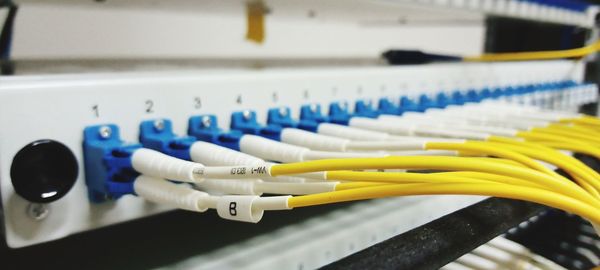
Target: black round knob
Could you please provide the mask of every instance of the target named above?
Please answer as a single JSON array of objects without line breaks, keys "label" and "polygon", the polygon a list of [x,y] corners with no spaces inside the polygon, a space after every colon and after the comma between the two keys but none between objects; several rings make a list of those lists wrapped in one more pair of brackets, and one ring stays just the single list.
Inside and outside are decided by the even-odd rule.
[{"label": "black round knob", "polygon": [[40,203],[46,203],[58,200],[66,194],[73,186],[78,176],[78,164],[74,155],[70,149],[61,143],[53,140],[39,140],[29,144],[21,149],[15,156],[12,163],[10,173],[13,186],[17,194],[30,201]]}]

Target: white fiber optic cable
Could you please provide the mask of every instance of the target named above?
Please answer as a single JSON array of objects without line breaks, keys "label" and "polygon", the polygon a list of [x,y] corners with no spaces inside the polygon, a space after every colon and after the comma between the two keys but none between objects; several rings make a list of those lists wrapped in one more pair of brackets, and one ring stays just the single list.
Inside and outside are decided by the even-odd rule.
[{"label": "white fiber optic cable", "polygon": [[307,131],[298,129],[286,128],[282,130],[281,137],[282,142],[309,148],[314,150],[344,152],[351,151],[391,151],[414,150],[425,150],[423,142],[417,141],[410,141],[406,142],[396,141],[355,141],[347,139],[343,139]]},{"label": "white fiber optic cable", "polygon": [[237,151],[211,143],[200,141],[195,141],[190,148],[190,156],[193,161],[203,164],[206,166],[215,166],[238,165],[248,165],[261,164],[265,162],[264,160],[248,154]]},{"label": "white fiber optic cable", "polygon": [[334,137],[343,138],[353,140],[364,140],[381,141],[390,140],[391,135],[387,133],[368,130],[361,129],[342,125],[329,123],[320,123],[317,128],[317,133]]},{"label": "white fiber optic cable", "polygon": [[343,158],[366,157],[383,157],[387,155],[378,153],[350,153],[342,152],[320,151],[313,151],[305,147],[301,147],[280,142],[253,135],[244,135],[240,140],[240,150],[245,153],[261,158],[265,160],[281,162],[297,162],[309,160],[329,158]]},{"label": "white fiber optic cable", "polygon": [[239,195],[213,196],[201,191],[195,190],[184,184],[176,184],[162,179],[142,175],[137,177],[134,183],[134,190],[137,195],[149,201],[185,210],[199,212],[203,212],[210,208],[215,209],[221,218],[245,222],[258,223],[266,210],[289,210],[288,199],[292,196],[284,196],[262,197],[251,195]]},{"label": "white fiber optic cable", "polygon": [[388,133],[370,130],[330,123],[322,123],[318,125],[317,133],[334,137],[358,141],[412,141],[429,140],[433,140],[440,139],[435,137],[413,136],[392,135]]},{"label": "white fiber optic cable", "polygon": [[514,136],[518,131],[517,129],[501,127],[474,125],[467,122],[459,118],[446,118],[428,115],[426,114],[421,114],[417,116],[414,114],[410,117],[391,115],[382,115],[378,117],[378,120],[396,122],[399,124],[406,124],[431,123],[428,125],[434,126],[440,129],[453,129],[474,132],[488,133],[500,136]]},{"label": "white fiber optic cable", "polygon": [[265,193],[270,194],[301,195],[312,194],[335,191],[338,182],[334,182],[330,181],[326,182],[290,183],[286,182],[264,182],[258,179],[247,181],[249,180],[229,179],[205,179],[204,181],[194,185],[198,188],[212,194],[216,192],[223,194],[250,195],[261,195]]},{"label": "white fiber optic cable", "polygon": [[508,125],[515,121],[529,125],[544,125],[561,118],[561,117],[552,116],[549,121],[531,116],[542,112],[536,112],[516,113],[514,111],[508,111],[500,110],[499,107],[479,106],[478,107],[472,106],[471,107],[459,108],[452,108],[446,111],[441,111],[425,112],[425,114],[439,118],[444,118],[463,119],[468,122],[479,123],[493,123],[504,122]]},{"label": "white fiber optic cable", "polygon": [[491,270],[502,269],[499,265],[494,262],[484,258],[471,254],[467,253],[457,259],[456,262],[457,262],[463,265],[474,269],[483,270]]},{"label": "white fiber optic cable", "polygon": [[459,152],[458,151],[446,150],[421,150],[423,151],[416,150],[413,150],[409,151],[393,151],[385,152],[393,156],[459,156]]},{"label": "white fiber optic cable", "polygon": [[463,265],[457,262],[451,262],[441,267],[440,270],[476,270],[476,269]]},{"label": "white fiber optic cable", "polygon": [[531,263],[535,265],[539,268],[546,269],[564,270],[564,268],[542,256],[536,254],[532,252],[527,248],[517,243],[507,239],[501,236],[499,236],[491,240],[487,245],[500,249],[515,255],[525,257],[529,259]]},{"label": "white fiber optic cable", "polygon": [[172,157],[157,151],[145,148],[141,148],[134,151],[131,158],[132,167],[138,172],[149,176],[185,182],[199,182],[203,179],[197,177],[198,175],[194,172],[203,168],[202,164],[192,162]]},{"label": "white fiber optic cable", "polygon": [[470,252],[476,255],[487,259],[495,262],[499,264],[508,269],[530,269],[537,268],[522,257],[510,253],[500,249],[498,249],[490,245],[483,245]]},{"label": "white fiber optic cable", "polygon": [[[248,154],[237,151],[211,143],[201,141],[197,141],[190,147],[190,156],[193,161],[209,166],[225,166],[248,165],[253,165],[266,163],[264,160]],[[306,182],[307,178],[309,179],[324,180],[324,175],[321,173],[307,173],[296,176],[298,177],[290,176],[266,177],[261,180],[280,182]]]},{"label": "white fiber optic cable", "polygon": [[408,124],[405,125],[390,121],[386,121],[375,119],[359,117],[354,117],[349,120],[349,125],[355,127],[379,131],[397,135],[412,135],[453,138],[462,139],[481,140],[485,140],[491,135],[486,133],[466,131],[456,130],[446,130],[437,128],[433,126]]},{"label": "white fiber optic cable", "polygon": [[195,190],[184,184],[177,184],[167,181],[164,179],[141,175],[136,178],[134,182],[134,190],[137,195],[147,200],[158,204],[162,204],[177,208],[191,211],[202,212],[206,211],[209,208],[216,208],[216,199],[207,193]]},{"label": "white fiber optic cable", "polygon": [[184,182],[195,183],[201,182],[205,179],[213,178],[222,179],[255,179],[265,177],[270,177],[270,168],[271,164],[265,162],[252,165],[230,166],[216,166],[206,167],[202,164],[179,159],[150,149],[140,148],[133,153],[131,159],[133,169],[142,174],[154,177]]}]

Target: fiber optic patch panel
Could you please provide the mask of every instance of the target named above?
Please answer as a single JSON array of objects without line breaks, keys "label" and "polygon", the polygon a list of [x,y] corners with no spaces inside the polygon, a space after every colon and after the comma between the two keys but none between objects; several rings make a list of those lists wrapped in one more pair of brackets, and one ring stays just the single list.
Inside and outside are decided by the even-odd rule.
[{"label": "fiber optic patch panel", "polygon": [[[581,63],[568,61],[480,64],[444,64],[423,66],[289,70],[242,71],[217,73],[209,72],[145,73],[20,77],[3,79],[0,88],[0,124],[6,127],[0,131],[0,179],[7,241],[10,247],[21,247],[60,238],[74,233],[138,218],[169,210],[170,208],[149,203],[133,195],[121,195],[106,188],[100,168],[106,160],[89,161],[89,138],[96,136],[101,147],[111,143],[121,144],[121,140],[131,147],[140,147],[140,125],[144,122],[159,130],[172,127],[173,136],[192,135],[185,140],[203,139],[192,131],[200,125],[204,132],[226,132],[230,128],[266,137],[277,132],[281,126],[308,124],[325,121],[346,124],[352,115],[368,117],[381,113],[398,114],[479,101],[483,99],[498,98],[550,108],[571,110],[596,99],[596,87],[580,83],[583,67]],[[429,218],[439,217],[449,209],[432,209]],[[317,104],[322,110],[322,116],[316,113]],[[221,141],[213,141],[218,144],[229,146]],[[111,153],[118,158],[122,153]]]}]

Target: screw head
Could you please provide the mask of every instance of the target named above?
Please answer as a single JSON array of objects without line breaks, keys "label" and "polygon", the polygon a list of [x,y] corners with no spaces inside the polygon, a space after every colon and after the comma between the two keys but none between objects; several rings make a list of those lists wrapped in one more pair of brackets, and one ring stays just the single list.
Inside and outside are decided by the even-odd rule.
[{"label": "screw head", "polygon": [[99,133],[100,137],[105,139],[109,138],[112,134],[112,129],[108,126],[103,126],[99,128]]},{"label": "screw head", "polygon": [[30,203],[27,207],[26,212],[27,210],[27,215],[31,218],[37,221],[45,219],[49,214],[50,211],[47,205],[45,204],[34,203]]},{"label": "screw head", "polygon": [[316,113],[317,109],[317,105],[315,104],[310,104],[309,109],[310,107],[311,112]]},{"label": "screw head", "polygon": [[285,107],[281,107],[280,106],[279,111],[280,116],[284,116],[283,117],[287,116],[288,112],[286,108]]},{"label": "screw head", "polygon": [[212,123],[212,121],[210,117],[208,116],[203,116],[201,120],[202,126],[206,128],[210,127]]},{"label": "screw head", "polygon": [[242,113],[243,117],[245,120],[249,120],[250,119],[252,114],[251,113],[249,110],[244,110]]},{"label": "screw head", "polygon": [[158,131],[160,131],[164,130],[165,126],[165,123],[163,119],[157,119],[159,120],[155,120],[153,123],[154,128]]}]

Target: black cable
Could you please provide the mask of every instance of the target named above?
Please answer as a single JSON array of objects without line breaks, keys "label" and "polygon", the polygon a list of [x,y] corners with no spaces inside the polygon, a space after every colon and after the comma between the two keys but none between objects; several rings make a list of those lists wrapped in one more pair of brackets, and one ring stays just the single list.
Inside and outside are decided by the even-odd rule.
[{"label": "black cable", "polygon": [[7,2],[5,5],[8,9],[8,16],[7,16],[1,31],[0,34],[0,74],[5,75],[10,75],[14,73],[14,66],[12,62],[10,62],[10,54],[12,42],[14,23],[18,9],[17,5],[11,2]]}]

